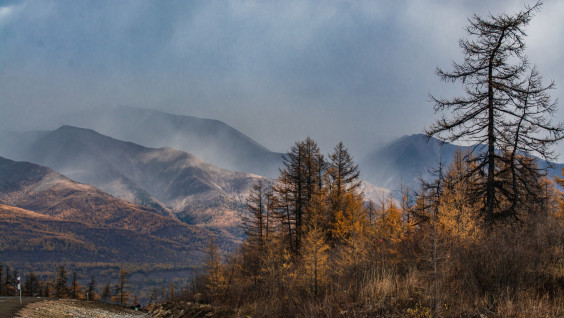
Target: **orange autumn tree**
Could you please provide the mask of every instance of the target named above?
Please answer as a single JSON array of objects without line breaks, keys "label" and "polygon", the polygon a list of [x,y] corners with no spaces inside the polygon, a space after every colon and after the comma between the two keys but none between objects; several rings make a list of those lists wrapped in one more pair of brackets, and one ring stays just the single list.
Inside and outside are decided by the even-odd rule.
[{"label": "orange autumn tree", "polygon": [[463,239],[475,238],[479,232],[478,215],[477,210],[469,200],[469,193],[471,190],[465,177],[468,175],[472,168],[472,164],[466,161],[461,151],[457,149],[452,163],[448,168],[445,174],[442,187],[442,192],[439,204],[437,220],[440,229],[448,235],[457,237]]},{"label": "orange autumn tree", "polygon": [[[556,216],[560,218],[564,218],[564,193],[561,189],[559,192],[558,202],[559,206],[558,212]],[[564,188],[564,168],[562,168],[562,178],[557,177],[559,176],[554,176],[555,182],[559,185]]]}]

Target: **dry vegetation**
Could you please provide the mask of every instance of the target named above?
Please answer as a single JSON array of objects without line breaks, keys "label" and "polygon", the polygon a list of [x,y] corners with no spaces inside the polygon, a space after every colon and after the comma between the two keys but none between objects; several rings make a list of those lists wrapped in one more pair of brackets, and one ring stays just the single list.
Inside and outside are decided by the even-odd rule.
[{"label": "dry vegetation", "polygon": [[[249,210],[252,216],[245,225],[248,236],[239,252],[224,259],[213,242],[208,248],[208,259],[205,273],[193,281],[192,286],[166,308],[175,308],[176,312],[194,310],[194,304],[205,303],[209,311],[221,316],[286,317],[465,317],[554,317],[564,315],[564,199],[551,180],[543,179],[531,210],[520,211],[520,221],[506,220],[491,224],[480,217],[478,202],[474,205],[467,203],[471,186],[459,177],[470,167],[459,153],[454,163],[440,176],[440,192],[430,184],[416,195],[404,189],[402,200],[383,199],[376,204],[366,204],[356,189],[355,166],[346,158],[343,173],[335,173],[332,167],[339,167],[338,157],[349,158],[337,149],[324,175],[309,175],[303,179],[303,196],[297,193],[297,184],[290,178],[298,169],[287,163],[274,187],[257,184],[249,200]],[[303,204],[302,224],[298,225],[298,204]],[[309,147],[307,139],[295,147]],[[313,158],[320,155],[314,150],[308,154]],[[305,167],[316,160],[305,160]],[[307,194],[307,183],[314,190]],[[308,197],[300,203],[296,199]]]}]

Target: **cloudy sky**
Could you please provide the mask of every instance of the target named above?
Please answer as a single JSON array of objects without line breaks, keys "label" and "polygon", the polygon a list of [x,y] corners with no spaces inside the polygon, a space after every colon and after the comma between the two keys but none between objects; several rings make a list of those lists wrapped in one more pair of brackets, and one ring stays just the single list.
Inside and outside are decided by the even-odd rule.
[{"label": "cloudy sky", "polygon": [[[319,142],[326,153],[341,139],[359,156],[379,141],[406,134],[419,133],[433,121],[434,115],[427,95],[452,96],[461,90],[459,85],[441,83],[433,72],[437,66],[448,69],[452,61],[462,61],[457,39],[465,36],[466,18],[474,13],[481,15],[516,12],[523,9],[526,1],[448,1],[444,0],[384,1],[243,1],[0,1],[0,126],[5,129],[54,128],[51,119],[64,112],[91,108],[124,105],[158,109],[170,112],[223,120],[274,151],[285,151],[296,141],[310,135]],[[560,108],[564,108],[564,1],[546,0],[541,12],[534,17],[527,30],[527,54],[547,81],[551,79],[558,85],[551,95],[561,100]],[[557,120],[564,121],[564,111],[560,111]],[[564,154],[564,144],[557,148]]]}]

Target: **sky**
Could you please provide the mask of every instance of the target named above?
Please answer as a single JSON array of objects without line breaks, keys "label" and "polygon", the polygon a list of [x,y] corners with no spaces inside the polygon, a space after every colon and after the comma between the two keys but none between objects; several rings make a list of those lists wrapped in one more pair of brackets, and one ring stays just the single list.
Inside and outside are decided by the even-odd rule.
[{"label": "sky", "polygon": [[[317,0],[281,1],[50,1],[0,1],[0,126],[4,129],[52,129],[57,117],[66,112],[122,105],[162,110],[168,112],[222,120],[274,151],[286,152],[294,142],[311,135],[326,153],[341,139],[357,157],[366,154],[377,144],[407,134],[420,133],[436,119],[429,95],[452,97],[461,91],[461,85],[441,82],[435,74],[437,66],[448,70],[453,61],[463,61],[458,39],[466,37],[465,29],[469,16],[518,12],[530,1],[449,1],[443,0],[321,1]],[[561,100],[560,108],[564,108],[564,1],[547,0],[527,28],[527,54],[543,76],[545,83],[554,79],[557,88],[550,94]],[[557,149],[561,154],[559,161],[564,162],[564,141]],[[555,120],[564,121],[563,109]]]}]

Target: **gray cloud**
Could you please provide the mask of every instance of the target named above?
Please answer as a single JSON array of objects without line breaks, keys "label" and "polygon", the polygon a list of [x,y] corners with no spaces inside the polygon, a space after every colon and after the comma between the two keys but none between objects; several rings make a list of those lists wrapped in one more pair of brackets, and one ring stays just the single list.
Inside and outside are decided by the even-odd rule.
[{"label": "gray cloud", "polygon": [[[273,150],[284,151],[295,141],[310,135],[328,150],[341,139],[359,156],[376,141],[405,134],[418,133],[433,121],[432,105],[427,101],[428,92],[448,97],[460,91],[460,87],[440,82],[433,73],[436,66],[448,67],[453,60],[462,60],[457,40],[465,36],[464,27],[472,14],[515,12],[523,8],[523,1],[329,1],[238,1],[16,1],[0,2],[0,125],[9,129],[48,128],[60,112],[104,106],[130,105],[223,120]],[[547,80],[554,79],[559,87],[552,95],[564,101],[564,75],[561,70],[564,60],[564,41],[559,33],[564,27],[564,3],[554,0],[545,2],[543,9],[531,22],[527,40],[529,56]],[[564,120],[564,111],[560,111],[558,120]]]}]

